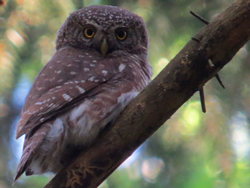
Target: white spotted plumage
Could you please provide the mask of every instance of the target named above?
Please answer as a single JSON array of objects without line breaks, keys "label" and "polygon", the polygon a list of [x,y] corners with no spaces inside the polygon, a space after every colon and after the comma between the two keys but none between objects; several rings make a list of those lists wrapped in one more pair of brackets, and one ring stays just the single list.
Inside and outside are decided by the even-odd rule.
[{"label": "white spotted plumage", "polygon": [[[100,132],[109,122],[113,122],[129,102],[149,83],[151,75],[151,67],[148,63],[147,58],[148,39],[145,25],[140,17],[126,10],[117,7],[109,6],[90,6],[73,12],[62,26],[58,33],[56,44],[56,52],[48,63],[37,77],[27,97],[17,129],[17,139],[25,133],[25,140],[22,158],[17,170],[17,174],[15,180],[19,178],[24,171],[26,175],[39,174],[49,171],[56,173],[69,163],[72,157],[77,154],[80,148],[89,148]],[[83,29],[90,26],[94,29],[95,35],[91,38],[84,37]],[[119,29],[125,29],[127,36],[122,42],[117,38],[116,31]]]}]

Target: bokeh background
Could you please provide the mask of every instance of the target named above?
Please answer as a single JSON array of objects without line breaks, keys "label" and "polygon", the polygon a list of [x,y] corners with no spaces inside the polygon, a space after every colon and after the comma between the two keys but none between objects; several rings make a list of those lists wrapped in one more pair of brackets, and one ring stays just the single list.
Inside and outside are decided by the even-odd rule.
[{"label": "bokeh background", "polygon": [[[250,187],[250,128],[250,63],[249,45],[245,45],[234,58],[220,73],[226,89],[222,89],[215,79],[210,80],[205,86],[205,90],[207,113],[202,113],[198,94],[196,94],[187,102],[149,139],[99,187],[104,188],[246,188]],[[0,8],[0,188],[11,188],[12,181],[21,153],[23,138],[15,141],[14,136],[20,112],[29,89],[37,74],[52,56],[54,52],[56,33],[70,12],[88,5],[97,4],[107,4],[119,6],[138,14],[144,18],[149,32],[150,39],[149,60],[154,68],[154,77],[158,74],[178,52],[204,25],[199,21],[189,14],[190,9],[209,21],[231,4],[234,0],[129,0],[125,1],[119,0],[31,0],[5,0],[5,5]],[[13,188],[37,188],[42,187],[53,177],[50,173],[44,176],[22,177]]]}]

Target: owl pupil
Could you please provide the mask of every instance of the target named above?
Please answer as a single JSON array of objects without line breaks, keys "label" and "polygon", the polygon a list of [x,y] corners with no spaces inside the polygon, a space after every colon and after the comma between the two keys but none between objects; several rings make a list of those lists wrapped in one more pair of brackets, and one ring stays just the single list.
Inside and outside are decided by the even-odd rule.
[{"label": "owl pupil", "polygon": [[125,34],[124,31],[119,31],[117,35],[119,36],[117,37],[123,38]]},{"label": "owl pupil", "polygon": [[93,34],[93,30],[92,29],[88,29],[87,31],[87,35],[90,36],[94,35]]}]

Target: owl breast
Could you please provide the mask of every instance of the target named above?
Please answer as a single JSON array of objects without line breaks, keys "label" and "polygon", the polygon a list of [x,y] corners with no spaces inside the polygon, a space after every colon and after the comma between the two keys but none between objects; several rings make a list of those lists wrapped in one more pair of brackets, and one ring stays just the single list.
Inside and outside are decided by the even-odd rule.
[{"label": "owl breast", "polygon": [[[139,92],[135,90],[130,91],[122,94],[117,91],[116,98],[112,95],[108,91],[98,95],[90,100],[87,100],[83,102],[78,106],[74,108],[68,113],[61,116],[55,119],[53,123],[51,123],[51,129],[48,133],[40,147],[40,151],[38,155],[34,157],[37,160],[33,160],[29,167],[28,171],[32,172],[34,174],[39,174],[43,173],[47,171],[57,172],[59,171],[76,156],[78,152],[86,148],[93,142],[100,132],[109,122],[114,121],[119,114],[130,101],[137,96]],[[53,156],[53,158],[47,157],[45,156]]]},{"label": "owl breast", "polygon": [[68,125],[70,134],[68,135],[75,139],[69,138],[70,142],[75,145],[86,145],[91,144],[98,134],[99,134],[100,130],[104,128],[109,122],[114,121],[119,114],[130,101],[137,96],[139,92],[135,90],[132,90],[126,93],[117,93],[117,97],[111,96],[109,91],[100,94],[91,100],[87,100],[72,110],[69,116],[70,125]]}]

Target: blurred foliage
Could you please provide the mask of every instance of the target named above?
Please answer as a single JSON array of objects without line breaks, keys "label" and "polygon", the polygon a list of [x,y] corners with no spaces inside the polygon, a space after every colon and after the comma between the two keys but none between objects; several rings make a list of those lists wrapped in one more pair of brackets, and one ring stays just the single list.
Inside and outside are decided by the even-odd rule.
[{"label": "blurred foliage", "polygon": [[[250,104],[250,63],[249,45],[245,45],[234,58],[220,73],[227,90],[222,89],[214,78],[205,85],[207,113],[203,114],[200,107],[199,98],[197,93],[187,102],[144,144],[101,185],[102,188],[129,188],[134,187],[155,188],[247,188],[250,184],[250,138],[249,134]],[[119,6],[138,14],[144,18],[148,28],[150,39],[149,60],[154,68],[154,76],[158,74],[178,52],[204,25],[189,14],[190,9],[203,17],[210,20],[232,3],[232,0],[139,0],[135,1],[109,0],[51,0],[6,0],[5,5],[0,7],[0,126],[0,188],[10,187],[20,155],[22,139],[15,141],[14,137],[15,127],[26,95],[37,74],[54,54],[56,32],[67,17],[69,13],[84,6],[95,4],[107,4]],[[36,176],[27,178],[23,176],[14,187],[25,188],[43,187],[51,179],[52,175]]]}]

